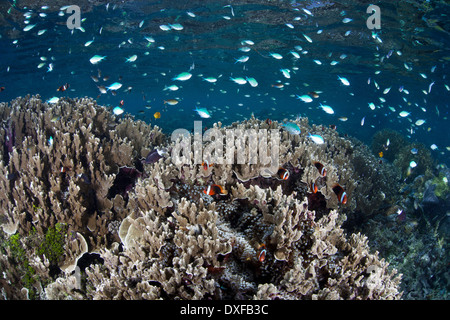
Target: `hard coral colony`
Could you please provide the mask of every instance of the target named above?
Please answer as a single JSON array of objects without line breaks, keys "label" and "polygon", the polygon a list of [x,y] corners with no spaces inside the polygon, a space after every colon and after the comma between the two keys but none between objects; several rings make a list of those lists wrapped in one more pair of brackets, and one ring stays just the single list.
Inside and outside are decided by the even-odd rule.
[{"label": "hard coral colony", "polygon": [[[230,126],[241,129],[278,128],[282,131],[280,149],[280,164],[290,175],[260,176],[258,164],[215,165],[174,164],[168,154],[157,150],[171,150],[174,146],[158,128],[127,117],[118,117],[91,99],[62,99],[49,106],[37,96],[16,99],[0,105],[0,113],[3,123],[0,143],[5,147],[0,155],[2,227],[2,244],[0,257],[2,296],[9,299],[321,299],[398,299],[400,278],[385,260],[370,252],[367,238],[361,234],[345,234],[342,225],[346,214],[377,211],[384,203],[377,198],[368,199],[364,194],[389,190],[390,184],[382,181],[383,174],[390,175],[361,144],[341,138],[336,130],[309,124],[306,117],[296,122],[303,134],[289,134],[277,120],[270,123],[253,118]],[[313,143],[306,133],[320,131],[326,144]],[[345,187],[346,201],[338,198],[335,184]],[[213,197],[205,192],[213,185],[221,192]],[[317,188],[316,192],[309,191],[312,181]],[[218,123],[214,127],[222,131],[226,130]],[[379,179],[380,183],[373,185],[371,179]],[[364,170],[366,178],[360,179]]]}]

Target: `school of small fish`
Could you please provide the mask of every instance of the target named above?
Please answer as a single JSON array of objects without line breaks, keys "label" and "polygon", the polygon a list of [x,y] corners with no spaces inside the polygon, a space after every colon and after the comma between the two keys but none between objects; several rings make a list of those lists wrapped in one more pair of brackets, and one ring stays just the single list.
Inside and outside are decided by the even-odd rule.
[{"label": "school of small fish", "polygon": [[[223,70],[217,72],[197,62],[195,49],[188,52],[190,63],[183,68],[173,68],[169,65],[158,65],[159,73],[151,73],[146,66],[154,51],[164,52],[171,43],[187,35],[193,37],[190,27],[190,22],[200,23],[208,14],[195,8],[177,12],[175,19],[168,17],[159,21],[157,25],[147,18],[137,20],[134,33],[126,32],[112,45],[117,46],[114,53],[99,46],[106,29],[103,25],[86,25],[90,17],[83,17],[81,26],[69,31],[71,46],[67,54],[82,50],[88,54],[82,65],[92,68],[89,82],[99,94],[96,98],[117,96],[117,104],[110,109],[117,117],[126,112],[129,105],[124,94],[132,91],[135,84],[129,83],[114,71],[114,67],[147,77],[162,85],[161,92],[141,92],[145,109],[139,112],[145,114],[147,108],[152,110],[151,121],[164,121],[177,112],[192,110],[193,118],[210,119],[217,121],[228,121],[232,106],[226,99],[211,99],[211,93],[229,94],[242,100],[237,103],[239,110],[233,114],[237,117],[248,118],[248,113],[255,113],[265,97],[273,103],[264,117],[293,119],[314,114],[322,121],[329,122],[336,121],[347,122],[348,127],[358,125],[359,130],[379,129],[379,118],[384,117],[403,131],[411,139],[433,130],[429,117],[447,119],[448,110],[443,112],[442,107],[428,105],[429,95],[448,94],[450,86],[445,83],[447,62],[440,61],[425,69],[420,63],[409,58],[398,48],[386,48],[382,32],[367,30],[368,44],[373,50],[373,66],[375,71],[364,81],[347,67],[338,68],[350,59],[350,53],[330,50],[327,54],[316,57],[311,52],[327,29],[316,21],[315,9],[300,5],[291,7],[294,18],[287,18],[278,26],[274,25],[269,27],[281,29],[277,32],[296,32],[292,42],[284,47],[275,46],[264,50],[260,39],[241,38],[235,42],[229,56],[223,58],[228,74]],[[41,6],[39,10],[24,9],[24,23],[18,31],[43,38],[50,37],[54,31],[46,22],[51,15],[48,6]],[[50,47],[47,53],[39,51],[37,68],[49,75],[58,74],[61,65]],[[398,72],[404,73],[422,86],[421,90],[412,90],[408,84],[399,82],[398,78],[380,77],[387,71],[382,68],[387,63],[398,65]],[[341,37],[352,37],[356,32],[355,26],[360,19],[341,10],[337,21],[348,29],[342,32]],[[320,135],[301,131],[295,122],[284,121],[283,128],[292,134],[305,134],[313,143],[320,144],[326,143]],[[185,99],[190,92],[183,88],[197,79],[201,81],[195,85],[203,91],[210,104],[200,101],[193,103],[191,99]],[[242,8],[231,4],[223,6],[219,19],[226,23],[231,22],[241,14]],[[57,103],[65,93],[82,89],[60,80],[56,96],[49,96],[47,103],[52,104]],[[327,85],[317,89],[308,80],[312,73],[328,76]],[[338,101],[357,97],[362,100],[352,110],[344,109]],[[278,117],[286,101],[298,111]],[[257,61],[265,58],[263,68],[269,70],[269,66],[277,72],[256,72]],[[124,10],[116,4],[108,3],[103,7],[108,12]],[[429,149],[443,153],[450,151],[450,147],[439,147],[432,143]],[[67,17],[66,5],[58,10],[58,17]],[[117,55],[121,56],[122,63],[115,66],[110,62]],[[19,47],[22,40],[13,40],[12,45]],[[304,28],[305,21],[317,29]],[[149,94],[153,97],[164,95],[161,99],[148,99]],[[414,47],[423,45],[420,40],[415,40]],[[367,102],[367,92],[372,94]],[[102,75],[106,69],[109,75]]]}]

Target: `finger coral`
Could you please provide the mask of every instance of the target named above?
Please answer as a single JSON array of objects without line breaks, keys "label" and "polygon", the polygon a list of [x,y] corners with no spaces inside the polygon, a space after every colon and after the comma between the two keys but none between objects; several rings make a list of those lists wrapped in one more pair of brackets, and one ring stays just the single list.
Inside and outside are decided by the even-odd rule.
[{"label": "finger coral", "polygon": [[[296,122],[303,134],[291,134],[275,121],[269,124],[254,118],[225,127],[215,123],[216,134],[228,139],[239,130],[253,130],[258,140],[268,144],[261,158],[272,161],[254,163],[229,161],[243,155],[250,160],[253,150],[246,141],[228,140],[223,160],[178,162],[171,159],[170,151],[176,150],[178,141],[169,142],[159,129],[125,117],[118,120],[107,108],[97,105],[92,99],[62,99],[51,107],[36,97],[25,97],[0,106],[2,123],[0,143],[6,146],[0,154],[0,184],[3,191],[0,195],[2,238],[0,265],[4,271],[0,281],[5,285],[1,295],[9,298],[74,299],[398,299],[402,295],[398,289],[400,278],[386,261],[371,253],[366,238],[360,234],[346,234],[342,227],[347,215],[371,213],[381,210],[382,202],[376,194],[388,194],[393,186],[383,182],[371,187],[373,179],[381,179],[379,173],[390,171],[388,166],[380,167],[375,158],[358,143],[342,137],[334,130],[309,124],[306,118]],[[344,204],[333,189],[337,183],[345,189],[349,201]],[[304,132],[320,134],[326,142],[318,146]],[[29,279],[16,287],[11,286],[18,278]],[[212,141],[205,141],[203,150],[211,150]],[[188,156],[195,157],[197,151],[188,146]],[[327,172],[317,170],[316,162],[322,163]],[[311,192],[311,182],[317,183],[318,192]],[[221,192],[208,192],[213,184]],[[279,140],[268,138],[270,129]],[[20,262],[27,267],[15,267],[14,262]],[[30,243],[46,249],[34,250]],[[364,197],[369,189],[374,198]],[[270,157],[271,152],[277,153],[277,159]]]}]

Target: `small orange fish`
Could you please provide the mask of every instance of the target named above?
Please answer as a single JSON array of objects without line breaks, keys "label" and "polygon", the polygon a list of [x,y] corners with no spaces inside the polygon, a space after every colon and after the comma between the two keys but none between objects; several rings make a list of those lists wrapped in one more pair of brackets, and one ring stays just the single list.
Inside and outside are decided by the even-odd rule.
[{"label": "small orange fish", "polygon": [[155,114],[154,112],[154,117],[155,119],[159,119],[161,116],[160,112],[156,112]]},{"label": "small orange fish", "polygon": [[258,258],[259,262],[263,262],[265,259],[267,251],[266,248],[265,244],[261,244],[258,249],[259,249],[259,253]]},{"label": "small orange fish", "polygon": [[383,151],[380,151],[378,154],[380,158],[383,158],[384,154]]},{"label": "small orange fish", "polygon": [[228,191],[224,189],[224,187],[220,185],[214,184],[213,184],[209,186],[203,191],[206,194],[211,196],[214,195],[218,194],[219,195],[227,195],[228,193]]},{"label": "small orange fish", "polygon": [[272,124],[272,120],[268,118],[267,118],[265,122],[267,123],[265,124],[271,125]]},{"label": "small orange fish", "polygon": [[203,169],[206,170],[210,167],[214,165],[212,164],[208,164],[210,163],[206,160],[203,162],[202,163]]},{"label": "small orange fish", "polygon": [[332,188],[332,189],[337,196],[340,203],[341,203],[345,205],[347,203],[348,197],[343,187],[336,183]]},{"label": "small orange fish", "polygon": [[310,188],[310,192],[315,194],[316,193],[318,192],[318,188],[316,184],[314,184],[316,183],[312,181],[309,186]]},{"label": "small orange fish", "polygon": [[314,162],[315,167],[317,168],[321,176],[322,175],[324,177],[326,176],[327,172],[323,164],[319,162],[315,161],[317,162]]},{"label": "small orange fish", "polygon": [[68,89],[70,85],[67,83],[63,85],[58,88],[57,91],[61,91],[62,92]]},{"label": "small orange fish", "polygon": [[283,180],[287,180],[289,177],[290,176],[289,171],[284,168],[280,167],[277,173],[278,176]]}]

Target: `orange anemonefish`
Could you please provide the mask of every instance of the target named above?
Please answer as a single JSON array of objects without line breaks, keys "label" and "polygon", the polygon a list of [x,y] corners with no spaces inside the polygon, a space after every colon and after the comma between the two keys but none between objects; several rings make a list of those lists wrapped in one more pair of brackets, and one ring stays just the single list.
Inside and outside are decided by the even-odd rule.
[{"label": "orange anemonefish", "polygon": [[277,174],[282,180],[286,180],[288,179],[290,175],[288,170],[284,168],[280,167],[277,173]]},{"label": "orange anemonefish", "polygon": [[315,194],[316,193],[318,192],[318,188],[314,181],[312,181],[309,186],[310,188],[310,192]]},{"label": "orange anemonefish", "polygon": [[340,185],[336,183],[332,188],[332,189],[337,196],[340,203],[344,204],[345,205],[347,203],[348,197],[344,189]]},{"label": "orange anemonefish", "polygon": [[202,163],[203,168],[205,171],[208,170],[209,167],[213,166],[213,164],[208,164],[210,163],[206,160],[203,162]]},{"label": "orange anemonefish", "polygon": [[221,185],[214,184],[209,186],[203,191],[203,192],[208,195],[212,196],[213,195],[219,194],[220,195],[227,195],[228,193],[228,191],[224,189]]},{"label": "orange anemonefish", "polygon": [[258,249],[260,250],[259,253],[258,258],[259,262],[263,262],[265,259],[267,251],[266,248],[265,244],[261,244]]},{"label": "orange anemonefish", "polygon": [[209,160],[206,160],[202,162],[202,166],[204,170],[208,170],[208,168],[210,168],[215,164],[213,163],[210,164],[208,161]]},{"label": "orange anemonefish", "polygon": [[321,176],[322,175],[324,177],[326,176],[327,172],[323,164],[319,162],[314,162],[315,167],[317,168]]},{"label": "orange anemonefish", "polygon": [[70,168],[72,167],[68,167],[62,166],[60,170],[61,173],[64,173],[72,169]]},{"label": "orange anemonefish", "polygon": [[63,85],[58,88],[57,91],[62,91],[62,92],[68,89],[69,88],[69,84],[67,83]]}]

